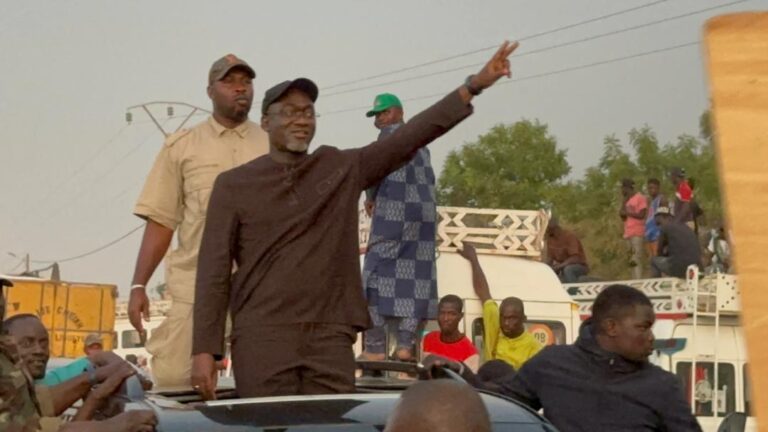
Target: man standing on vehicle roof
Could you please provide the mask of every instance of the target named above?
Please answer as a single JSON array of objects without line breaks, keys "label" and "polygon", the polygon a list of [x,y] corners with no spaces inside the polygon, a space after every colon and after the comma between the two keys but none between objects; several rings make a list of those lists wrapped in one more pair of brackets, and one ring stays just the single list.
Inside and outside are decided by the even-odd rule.
[{"label": "man standing on vehicle roof", "polygon": [[[232,351],[236,390],[241,397],[272,395],[354,392],[354,345],[356,331],[368,328],[370,322],[359,271],[358,208],[360,193],[409,161],[417,150],[442,135],[472,113],[471,99],[510,72],[508,57],[518,45],[505,42],[478,74],[469,77],[466,83],[383,139],[362,148],[345,150],[324,146],[309,154],[308,149],[316,128],[314,105],[319,91],[312,81],[302,78],[277,84],[266,92],[262,106],[262,126],[270,138],[270,154],[219,176],[215,183],[202,242],[196,288],[193,383],[205,398],[213,398],[216,382],[215,359],[224,355],[224,328],[228,305],[233,318]],[[238,269],[232,274],[233,260]]]},{"label": "man standing on vehicle roof", "polygon": [[623,237],[631,254],[630,266],[632,270],[633,279],[641,279],[643,275],[643,258],[645,225],[645,221],[648,211],[648,200],[642,193],[635,190],[635,183],[633,179],[626,178],[621,181],[622,205],[619,214],[623,222],[624,228]]},{"label": "man standing on vehicle roof", "polygon": [[[365,333],[363,358],[370,360],[385,360],[388,348],[386,344],[388,329],[396,336],[396,359],[403,361],[412,361],[418,332],[425,320],[436,318],[437,290],[435,259],[436,215],[435,194],[435,176],[431,165],[429,149],[422,147],[415,153],[409,162],[390,174],[378,184],[366,190],[366,208],[372,208],[371,230],[368,242],[363,269],[363,282],[373,327]],[[403,109],[400,100],[393,94],[385,93],[376,96],[373,108],[367,112],[366,117],[375,116],[375,126],[381,130],[380,140],[392,134],[403,125]]]},{"label": "man standing on vehicle roof", "polygon": [[499,307],[492,298],[487,280],[478,259],[475,248],[471,245],[465,243],[458,253],[470,262],[472,269],[473,289],[483,305],[483,319],[484,331],[483,335],[484,357],[486,361],[494,359],[503,360],[517,370],[542,349],[541,344],[525,328],[526,317],[523,302],[517,297],[506,297]]},{"label": "man standing on vehicle roof", "polygon": [[165,260],[167,290],[173,303],[161,325],[153,331],[145,349],[152,355],[151,370],[158,386],[181,386],[190,384],[194,290],[198,255],[209,199],[214,181],[218,174],[265,154],[268,150],[268,142],[264,131],[248,118],[252,103],[254,71],[247,63],[231,53],[214,62],[209,72],[207,93],[213,104],[213,114],[205,121],[187,130],[183,130],[168,137],[155,162],[133,212],[147,222],[135,269],[129,304],[130,323],[141,333],[145,332],[140,318],[149,319],[149,302],[145,286],[169,248],[174,232],[177,232],[178,246]]}]

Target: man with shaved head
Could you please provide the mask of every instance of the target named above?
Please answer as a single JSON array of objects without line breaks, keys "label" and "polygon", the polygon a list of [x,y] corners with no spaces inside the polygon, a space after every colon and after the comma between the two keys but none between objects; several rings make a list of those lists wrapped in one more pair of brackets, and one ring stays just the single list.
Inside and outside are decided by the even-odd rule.
[{"label": "man with shaved head", "polygon": [[407,432],[411,431],[430,432],[491,432],[491,426],[489,414],[478,393],[469,385],[456,381],[444,379],[440,380],[419,382],[410,386],[402,395],[399,403],[388,419],[385,432]]},{"label": "man with shaved head", "polygon": [[475,248],[469,244],[465,244],[459,253],[470,262],[472,269],[473,289],[483,304],[484,344],[484,356],[486,361],[494,359],[502,360],[511,365],[517,370],[527,361],[541,350],[542,346],[525,328],[526,317],[523,302],[517,297],[506,297],[499,307],[491,296],[488,283],[478,259]]}]

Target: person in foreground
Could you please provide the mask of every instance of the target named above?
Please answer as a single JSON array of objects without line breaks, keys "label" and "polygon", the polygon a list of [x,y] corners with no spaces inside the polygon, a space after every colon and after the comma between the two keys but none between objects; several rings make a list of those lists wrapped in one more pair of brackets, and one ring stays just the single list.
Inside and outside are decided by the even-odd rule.
[{"label": "person in foreground", "polygon": [[431,356],[422,362],[425,368],[446,367],[460,374],[467,382],[480,389],[493,391],[515,399],[544,414],[561,432],[602,431],[620,432],[639,431],[702,431],[684,397],[682,386],[676,376],[648,362],[648,356],[652,353],[654,337],[651,329],[656,319],[650,301],[642,292],[625,285],[610,285],[599,294],[593,306],[592,317],[582,324],[579,337],[574,345],[555,345],[545,348],[522,367],[518,372],[499,382],[489,385],[461,364],[444,357]]},{"label": "person in foreground", "polygon": [[579,337],[574,345],[557,345],[546,348],[522,367],[516,375],[501,385],[500,392],[521,401],[535,410],[543,409],[543,413],[561,432],[580,431],[695,431],[701,430],[685,399],[682,387],[676,376],[648,362],[648,356],[652,353],[654,338],[652,327],[655,321],[655,315],[650,301],[642,292],[625,285],[610,285],[599,294],[593,306],[592,317],[582,324]]},{"label": "person in foreground", "polygon": [[194,314],[192,383],[205,399],[213,399],[216,386],[215,360],[223,357],[225,322],[228,308],[233,322],[231,348],[237,394],[242,397],[353,392],[355,364],[353,348],[357,332],[370,327],[371,322],[363,292],[359,265],[358,204],[361,193],[410,160],[414,152],[445,133],[472,113],[471,99],[511,71],[508,58],[518,45],[505,42],[480,72],[469,77],[463,85],[383,139],[362,148],[345,150],[324,146],[309,154],[308,150],[316,129],[315,103],[319,88],[306,77],[281,83],[267,90],[263,99],[261,125],[269,137],[270,153],[218,176],[212,190],[198,264]]},{"label": "person in foreground", "polygon": [[439,380],[418,382],[410,386],[402,395],[399,402],[387,421],[384,432],[408,432],[412,431],[427,432],[491,432],[491,426],[489,414],[478,393],[470,385],[446,379]]}]

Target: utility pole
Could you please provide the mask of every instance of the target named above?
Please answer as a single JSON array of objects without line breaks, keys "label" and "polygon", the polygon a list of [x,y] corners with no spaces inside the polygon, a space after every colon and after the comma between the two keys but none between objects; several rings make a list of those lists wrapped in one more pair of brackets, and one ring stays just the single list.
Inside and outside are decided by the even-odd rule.
[{"label": "utility pole", "polygon": [[[24,272],[25,274],[30,272],[30,265],[31,261],[29,253],[27,253],[22,257],[12,252],[8,252],[8,255],[17,259],[21,260],[24,264],[25,269]],[[18,267],[18,263],[17,266],[12,270],[10,271],[14,271],[16,267],[17,269]]]},{"label": "utility pole", "polygon": [[[192,117],[197,114],[207,113],[210,114],[209,110],[185,102],[171,101],[153,101],[128,107],[126,110],[125,118],[127,123],[131,124],[133,120],[133,110],[137,110],[141,109],[152,121],[165,137],[180,130],[188,121]],[[177,107],[183,110],[190,110],[181,123],[172,131],[166,131],[158,120],[158,116],[150,109],[159,105],[165,105],[167,118],[173,118]]]}]

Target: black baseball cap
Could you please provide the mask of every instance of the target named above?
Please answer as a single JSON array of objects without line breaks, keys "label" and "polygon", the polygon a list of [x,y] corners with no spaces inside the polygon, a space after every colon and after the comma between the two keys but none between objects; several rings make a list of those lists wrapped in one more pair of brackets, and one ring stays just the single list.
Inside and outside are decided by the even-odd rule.
[{"label": "black baseball cap", "polygon": [[9,287],[11,287],[15,285],[9,280],[4,278],[0,278],[0,287],[6,286]]},{"label": "black baseball cap", "polygon": [[319,92],[318,88],[314,82],[307,78],[297,78],[297,79],[285,81],[272,87],[266,91],[262,103],[262,114],[266,114],[269,106],[277,101],[291,89],[297,89],[307,94],[314,103],[317,99]]}]

